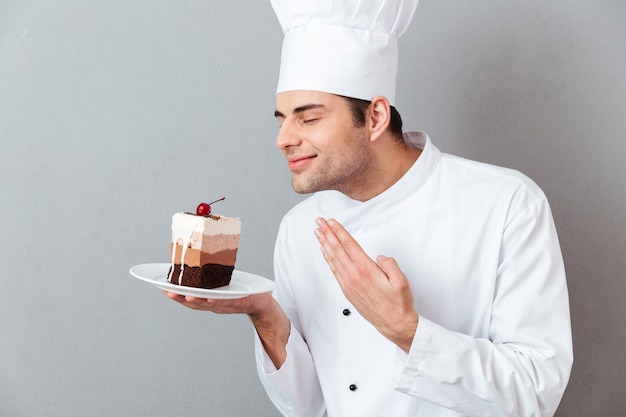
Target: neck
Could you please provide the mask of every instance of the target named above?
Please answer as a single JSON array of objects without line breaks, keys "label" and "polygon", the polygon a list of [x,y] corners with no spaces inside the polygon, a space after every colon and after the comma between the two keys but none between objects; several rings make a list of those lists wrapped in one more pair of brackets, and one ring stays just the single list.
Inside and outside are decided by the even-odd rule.
[{"label": "neck", "polygon": [[421,154],[420,150],[391,137],[389,137],[382,141],[377,141],[372,144],[372,153],[371,166],[368,167],[367,174],[363,181],[351,190],[342,190],[342,192],[352,199],[363,202],[372,199],[385,191],[398,181],[413,165]]}]

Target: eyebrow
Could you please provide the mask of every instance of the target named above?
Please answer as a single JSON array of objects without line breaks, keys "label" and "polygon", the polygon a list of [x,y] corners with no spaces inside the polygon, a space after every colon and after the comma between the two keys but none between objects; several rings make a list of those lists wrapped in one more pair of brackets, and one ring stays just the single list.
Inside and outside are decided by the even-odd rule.
[{"label": "eyebrow", "polygon": [[[325,108],[326,106],[322,104],[310,103],[312,104],[308,104],[297,107],[292,111],[292,114],[298,114],[309,110],[321,108]],[[281,117],[285,117],[285,115],[281,112],[277,110],[275,110],[274,115],[276,118]]]}]

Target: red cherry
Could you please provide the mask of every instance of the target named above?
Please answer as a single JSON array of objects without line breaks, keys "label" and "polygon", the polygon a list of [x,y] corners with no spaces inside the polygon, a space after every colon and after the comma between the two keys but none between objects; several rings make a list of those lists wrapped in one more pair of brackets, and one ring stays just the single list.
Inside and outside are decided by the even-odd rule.
[{"label": "red cherry", "polygon": [[196,210],[196,214],[199,216],[207,216],[211,213],[211,209],[209,204],[205,203],[201,203],[197,206]]},{"label": "red cherry", "polygon": [[206,203],[201,203],[197,206],[196,211],[197,216],[202,216],[206,217],[210,215],[211,213],[211,204],[215,203],[216,202],[221,201],[225,199],[225,197],[221,197],[223,198],[214,201],[208,204]]}]

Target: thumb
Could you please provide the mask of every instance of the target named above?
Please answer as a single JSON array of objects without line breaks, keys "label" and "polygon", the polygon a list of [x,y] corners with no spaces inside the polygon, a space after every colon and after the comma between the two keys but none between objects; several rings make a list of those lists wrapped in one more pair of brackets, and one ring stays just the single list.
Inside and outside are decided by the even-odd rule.
[{"label": "thumb", "polygon": [[379,255],[376,260],[379,266],[388,277],[390,284],[394,285],[399,283],[406,282],[406,278],[400,269],[395,259],[391,257],[388,257],[383,255]]}]

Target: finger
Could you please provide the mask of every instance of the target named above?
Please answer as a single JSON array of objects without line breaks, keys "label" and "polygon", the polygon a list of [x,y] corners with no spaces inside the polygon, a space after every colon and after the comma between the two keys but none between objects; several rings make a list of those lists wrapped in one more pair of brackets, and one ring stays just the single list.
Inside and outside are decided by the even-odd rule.
[{"label": "finger", "polygon": [[343,248],[341,243],[335,234],[330,228],[324,219],[318,219],[317,223],[320,227],[315,232],[319,242],[325,259],[341,285],[343,281],[354,269],[354,263]]},{"label": "finger", "polygon": [[335,256],[329,255],[323,247],[321,248],[324,258],[329,266],[330,269],[336,278],[341,287],[344,287],[345,280],[349,278],[347,266],[340,262]]},{"label": "finger", "polygon": [[318,219],[319,230],[316,234],[320,242],[324,256],[344,293],[350,299],[365,291],[370,291],[374,280],[379,285],[389,286],[388,280],[381,268],[368,256],[362,248],[344,227],[333,219],[328,220]]},{"label": "finger", "polygon": [[170,292],[164,290],[163,293],[165,295],[169,298],[175,301],[179,302],[183,302],[185,301],[185,297],[176,293]]},{"label": "finger", "polygon": [[341,268],[339,262],[333,253],[332,249],[324,236],[319,236],[318,238],[320,241],[322,254],[330,269],[336,278],[341,287],[343,285],[343,268]]},{"label": "finger", "polygon": [[327,243],[325,246],[328,254],[335,257],[340,261],[353,262],[356,260],[352,258],[352,254],[362,258],[364,257],[369,259],[361,247],[345,228],[340,223],[333,219],[326,220],[321,218],[317,220],[321,234],[325,239]]},{"label": "finger", "polygon": [[370,280],[379,277],[387,282],[385,271],[371,258],[354,238],[340,223],[333,219],[329,219],[327,222],[328,227],[339,242],[343,251],[345,252],[345,256],[350,259],[357,277],[361,280]]},{"label": "finger", "polygon": [[169,298],[188,308],[196,310],[209,310],[213,300],[209,300],[193,297],[185,296],[172,292],[166,291],[162,292]]},{"label": "finger", "polygon": [[327,222],[327,226],[339,242],[347,257],[357,264],[362,263],[373,262],[363,249],[350,233],[338,222],[334,219],[329,219]]},{"label": "finger", "polygon": [[186,302],[187,302],[191,304],[203,304],[208,300],[200,298],[191,296],[184,296]]}]

